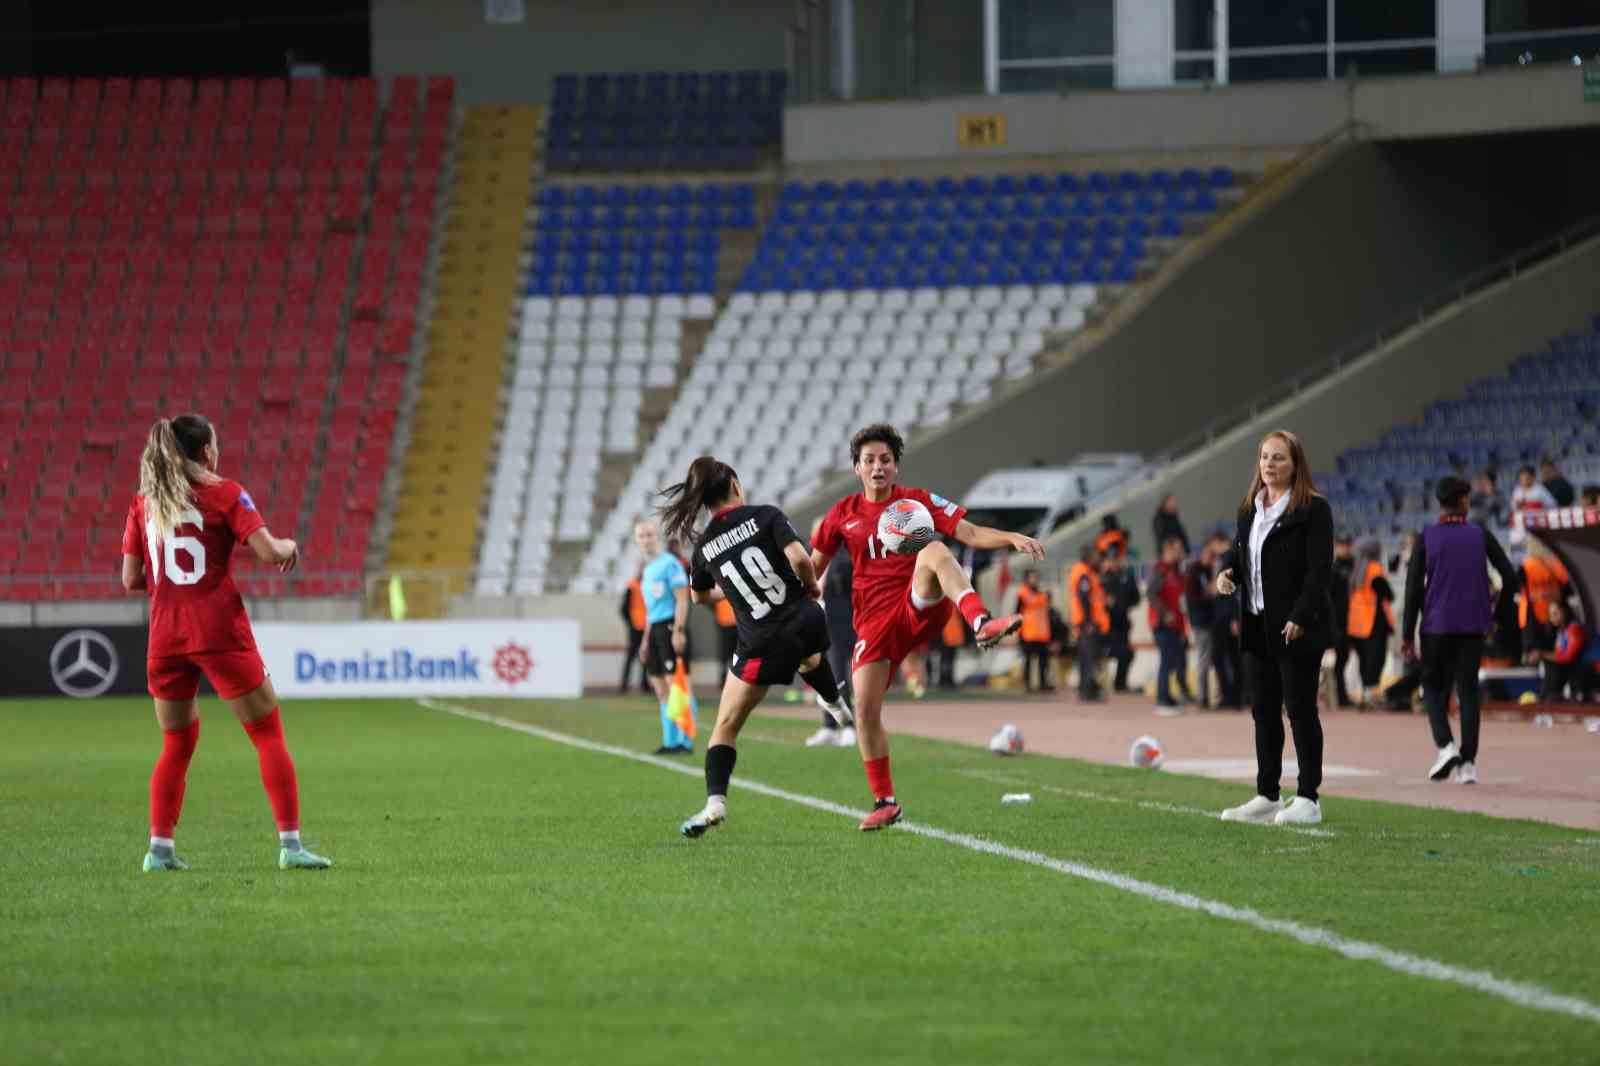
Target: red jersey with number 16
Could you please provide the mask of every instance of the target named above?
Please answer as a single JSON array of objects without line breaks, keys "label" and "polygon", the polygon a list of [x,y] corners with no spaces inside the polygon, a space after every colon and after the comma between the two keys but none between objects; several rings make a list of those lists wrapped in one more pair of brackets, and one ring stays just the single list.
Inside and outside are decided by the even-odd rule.
[{"label": "red jersey with number 16", "polygon": [[146,517],[144,497],[137,495],[129,509],[122,544],[123,554],[144,558],[150,602],[148,657],[156,658],[206,652],[253,650],[255,642],[241,596],[231,576],[231,557],[235,546],[266,525],[249,494],[235,481],[222,479],[214,483],[192,485],[192,503],[177,528],[158,540],[154,523]]},{"label": "red jersey with number 16", "polygon": [[877,538],[879,518],[888,505],[898,499],[913,499],[928,508],[938,533],[953,536],[967,509],[924,490],[894,485],[887,500],[871,503],[861,492],[838,501],[825,516],[812,547],[831,557],[843,546],[848,548],[853,566],[852,603],[857,633],[872,631],[874,618],[890,616],[904,599],[915,568],[916,555],[889,553]]}]

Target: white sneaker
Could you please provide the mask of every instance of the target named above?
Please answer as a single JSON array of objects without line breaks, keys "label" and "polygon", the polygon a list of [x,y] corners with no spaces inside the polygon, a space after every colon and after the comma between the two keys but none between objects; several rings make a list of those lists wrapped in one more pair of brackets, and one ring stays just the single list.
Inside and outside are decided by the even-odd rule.
[{"label": "white sneaker", "polygon": [[1274,824],[1283,825],[1310,825],[1319,824],[1322,820],[1320,805],[1316,801],[1297,796],[1273,819]]},{"label": "white sneaker", "polygon": [[805,740],[805,747],[837,746],[837,736],[843,730],[821,727]]},{"label": "white sneaker", "polygon": [[1282,810],[1281,802],[1257,795],[1245,804],[1223,810],[1220,820],[1244,822],[1258,824],[1270,824]]},{"label": "white sneaker", "polygon": [[1462,763],[1456,746],[1453,741],[1444,747],[1439,749],[1437,759],[1430,769],[1429,774],[1430,779],[1434,781],[1443,781],[1449,777],[1451,771]]},{"label": "white sneaker", "polygon": [[1479,783],[1474,762],[1462,761],[1458,767],[1456,779],[1459,784],[1467,785]]},{"label": "white sneaker", "polygon": [[835,742],[839,747],[848,748],[854,748],[857,744],[857,734],[853,727],[847,725],[836,731],[837,736]]},{"label": "white sneaker", "polygon": [[833,704],[826,703],[819,694],[815,698],[817,705],[831,716],[839,726],[851,726],[854,720],[852,710],[846,697],[841,693],[837,702]]}]

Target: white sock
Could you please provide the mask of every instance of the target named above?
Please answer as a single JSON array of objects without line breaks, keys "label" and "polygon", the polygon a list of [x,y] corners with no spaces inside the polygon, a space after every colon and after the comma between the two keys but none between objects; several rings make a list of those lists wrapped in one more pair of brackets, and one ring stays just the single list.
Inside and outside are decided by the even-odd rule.
[{"label": "white sock", "polygon": [[150,851],[157,854],[172,855],[175,851],[174,839],[170,838],[160,837],[152,835],[150,839]]},{"label": "white sock", "polygon": [[280,831],[279,835],[281,847],[291,850],[302,850],[302,846],[300,838],[300,834],[298,830],[293,830],[289,831]]},{"label": "white sock", "polygon": [[726,803],[725,796],[708,796],[705,809],[705,813],[719,817],[725,817]]}]

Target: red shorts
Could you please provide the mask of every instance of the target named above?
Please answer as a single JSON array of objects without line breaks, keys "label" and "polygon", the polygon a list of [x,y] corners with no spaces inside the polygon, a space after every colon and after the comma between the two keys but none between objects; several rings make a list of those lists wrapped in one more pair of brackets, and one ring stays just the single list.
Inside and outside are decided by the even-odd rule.
[{"label": "red shorts", "polygon": [[913,652],[929,643],[945,626],[955,606],[947,596],[921,610],[913,605],[909,588],[893,612],[868,619],[856,618],[857,638],[852,657],[852,669],[873,662],[887,660],[892,669]]},{"label": "red shorts", "polygon": [[187,701],[197,695],[200,673],[204,673],[222,699],[231,700],[245,695],[260,687],[268,677],[257,649],[236,651],[199,653],[182,656],[151,658],[147,660],[147,688],[154,698],[171,701]]}]

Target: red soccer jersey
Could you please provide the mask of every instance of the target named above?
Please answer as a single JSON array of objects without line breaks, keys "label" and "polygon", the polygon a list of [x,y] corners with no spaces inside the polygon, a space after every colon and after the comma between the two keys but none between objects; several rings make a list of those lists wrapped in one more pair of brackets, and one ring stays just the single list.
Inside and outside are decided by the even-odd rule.
[{"label": "red soccer jersey", "polygon": [[154,524],[146,518],[144,497],[136,496],[128,512],[122,547],[124,554],[144,558],[150,602],[148,657],[155,658],[196,653],[255,649],[254,639],[242,599],[231,576],[231,556],[235,546],[266,525],[249,495],[236,481],[224,479],[213,484],[193,485],[193,506],[185,512],[181,524],[157,544]]},{"label": "red soccer jersey", "polygon": [[895,485],[886,500],[874,503],[858,493],[840,500],[828,512],[819,529],[812,547],[831,557],[843,546],[848,549],[853,566],[852,599],[855,627],[858,633],[872,632],[875,619],[892,615],[905,595],[915,568],[915,555],[889,553],[876,536],[880,514],[896,499],[911,499],[922,503],[931,513],[937,531],[952,536],[967,509],[922,489]]}]

